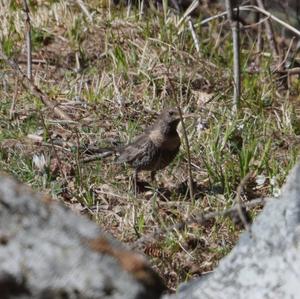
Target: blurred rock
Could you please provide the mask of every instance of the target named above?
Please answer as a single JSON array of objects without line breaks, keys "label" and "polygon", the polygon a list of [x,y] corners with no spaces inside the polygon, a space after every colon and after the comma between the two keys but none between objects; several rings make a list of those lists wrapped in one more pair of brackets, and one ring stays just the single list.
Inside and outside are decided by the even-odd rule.
[{"label": "blurred rock", "polygon": [[65,207],[48,199],[33,193],[26,187],[20,184],[11,178],[0,174],[0,299],[17,298],[27,299],[32,298],[103,298],[154,299],[159,298],[165,287],[159,277],[148,265],[144,258],[124,248],[120,244],[101,232],[98,226],[87,219],[76,215]]},{"label": "blurred rock", "polygon": [[163,299],[206,299],[211,298],[215,299],[222,298],[235,299],[239,298],[248,299],[275,298],[300,298],[300,245],[300,164],[298,164],[291,173],[286,184],[283,188],[281,197],[270,201],[266,206],[263,211],[256,219],[251,228],[251,232],[247,232],[242,235],[238,243],[229,255],[222,260],[217,268],[209,275],[185,284],[180,287],[177,295],[164,296]]}]

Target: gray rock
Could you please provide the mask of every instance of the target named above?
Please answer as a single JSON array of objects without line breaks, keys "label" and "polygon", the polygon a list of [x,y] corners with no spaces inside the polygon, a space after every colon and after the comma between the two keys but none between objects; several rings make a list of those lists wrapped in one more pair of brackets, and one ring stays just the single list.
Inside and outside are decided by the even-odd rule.
[{"label": "gray rock", "polygon": [[[83,217],[79,217],[59,204],[43,201],[24,186],[5,176],[0,176],[0,298],[110,298],[146,299],[159,298],[164,287],[159,278],[141,257],[125,249],[117,242],[102,233],[98,226]],[[163,296],[164,299],[193,299],[226,298],[230,299],[241,298],[245,299],[278,298],[300,298],[300,164],[298,164],[290,175],[280,198],[270,200],[262,212],[256,219],[249,232],[244,233],[236,246],[229,255],[222,260],[214,272],[202,279],[194,280],[182,286],[176,295]]]},{"label": "gray rock", "polygon": [[300,164],[298,164],[291,173],[286,184],[283,188],[281,197],[277,199],[272,199],[266,206],[263,211],[256,219],[251,228],[251,231],[243,234],[238,243],[229,255],[223,259],[213,273],[203,280],[200,279],[184,286],[176,295],[168,296],[164,296],[164,299],[203,299],[214,298],[212,299],[225,298],[231,299],[240,298],[246,299],[277,298],[300,298]]},{"label": "gray rock", "polygon": [[118,243],[102,233],[98,226],[87,219],[76,215],[62,205],[52,202],[43,201],[40,196],[34,194],[27,188],[6,176],[0,176],[0,298],[83,298],[138,299],[143,298],[154,299],[159,298],[164,287],[158,275],[150,268],[142,257],[127,250]]}]

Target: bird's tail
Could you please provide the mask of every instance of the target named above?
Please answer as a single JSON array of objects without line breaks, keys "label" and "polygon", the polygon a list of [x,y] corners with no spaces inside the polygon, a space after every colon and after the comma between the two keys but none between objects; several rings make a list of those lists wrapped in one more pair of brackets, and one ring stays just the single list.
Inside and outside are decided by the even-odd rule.
[{"label": "bird's tail", "polygon": [[81,154],[91,155],[100,154],[107,152],[111,152],[114,153],[115,151],[115,147],[100,147],[97,145],[94,144],[86,146],[80,150]]},{"label": "bird's tail", "polygon": [[114,147],[101,147],[94,145],[90,145],[86,147],[85,147],[81,154],[85,154],[89,155],[89,156],[82,159],[81,162],[86,163],[98,160],[111,156],[115,154],[116,150]]}]

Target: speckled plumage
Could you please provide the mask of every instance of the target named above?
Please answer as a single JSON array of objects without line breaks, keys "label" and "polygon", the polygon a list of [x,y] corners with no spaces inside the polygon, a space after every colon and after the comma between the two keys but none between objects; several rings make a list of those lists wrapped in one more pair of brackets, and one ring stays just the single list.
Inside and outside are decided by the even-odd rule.
[{"label": "speckled plumage", "polygon": [[171,163],[178,153],[180,146],[180,138],[176,129],[180,119],[179,114],[177,109],[165,109],[159,116],[155,123],[149,127],[129,144],[117,150],[119,155],[116,161],[118,163],[127,163],[137,171],[146,170],[154,172],[163,169]]},{"label": "speckled plumage", "polygon": [[115,153],[117,156],[116,163],[120,164],[122,163],[126,163],[130,166],[135,169],[136,173],[143,170],[150,171],[152,179],[156,171],[164,168],[170,164],[176,156],[180,147],[180,138],[177,131],[177,127],[180,121],[179,113],[177,109],[165,109],[158,117],[154,124],[146,128],[142,134],[138,136],[129,144],[124,146],[111,148],[101,148],[90,146],[84,150],[86,154],[99,154],[99,156],[84,159],[83,162],[87,163],[98,159],[107,157]]}]

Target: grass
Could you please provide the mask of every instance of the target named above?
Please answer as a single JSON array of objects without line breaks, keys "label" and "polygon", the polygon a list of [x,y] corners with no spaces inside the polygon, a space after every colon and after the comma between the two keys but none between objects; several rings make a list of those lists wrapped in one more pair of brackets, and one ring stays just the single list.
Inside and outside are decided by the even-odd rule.
[{"label": "grass", "polygon": [[[94,20],[90,24],[77,6],[71,6],[62,0],[32,6],[33,46],[34,82],[46,93],[62,104],[62,109],[77,121],[76,125],[62,123],[22,86],[8,66],[1,60],[0,117],[0,168],[40,191],[48,193],[77,212],[86,214],[118,239],[134,247],[138,238],[151,232],[156,228],[167,227],[183,220],[188,212],[195,216],[203,212],[227,209],[232,205],[239,183],[249,172],[253,174],[244,189],[243,200],[276,194],[296,161],[299,153],[299,82],[292,79],[287,89],[271,70],[273,60],[262,55],[259,73],[249,72],[249,66],[255,61],[254,46],[256,35],[249,29],[242,39],[242,101],[237,115],[231,114],[232,83],[232,48],[229,27],[218,20],[202,28],[196,28],[201,44],[201,54],[197,55],[189,30],[179,32],[176,26],[179,17],[168,11],[161,12],[148,9],[141,18],[135,7],[127,18],[125,9],[118,7],[104,8],[94,1],[89,1]],[[155,118],[155,112],[166,106],[175,106],[175,96],[184,111],[193,112],[198,117],[186,121],[193,166],[192,170],[196,188],[195,202],[190,201],[187,190],[187,166],[185,145],[171,166],[157,174],[157,182],[136,196],[131,190],[128,178],[132,171],[126,166],[115,165],[110,158],[85,165],[79,162],[80,155],[75,146],[97,142],[103,146],[129,141]],[[171,230],[157,239],[135,248],[150,257],[153,267],[159,271],[170,288],[175,288],[179,282],[212,270],[221,258],[232,249],[242,229],[229,219],[218,218],[201,225],[193,225],[182,231]],[[26,69],[23,35],[24,17],[19,6],[9,8],[6,1],[0,1],[0,8],[8,12],[2,20],[1,40],[6,53],[17,58],[22,69]],[[32,155],[45,156],[45,166],[38,170]],[[142,180],[150,180],[146,172],[140,176]],[[11,118],[12,99],[15,99],[14,113]],[[175,86],[175,95],[169,83],[169,78]],[[250,212],[253,218],[257,214],[257,209]],[[263,184],[257,182],[258,178],[263,178]],[[41,142],[31,136],[42,138]]]}]

